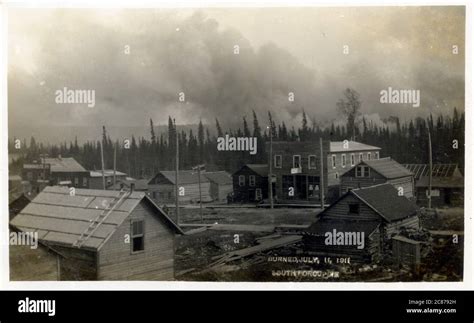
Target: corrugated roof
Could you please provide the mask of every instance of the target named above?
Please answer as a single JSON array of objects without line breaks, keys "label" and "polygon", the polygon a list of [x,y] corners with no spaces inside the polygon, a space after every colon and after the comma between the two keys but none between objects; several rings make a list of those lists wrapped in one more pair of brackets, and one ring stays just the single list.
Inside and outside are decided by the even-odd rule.
[{"label": "corrugated roof", "polygon": [[[184,170],[180,170],[178,174],[178,181],[180,185],[183,184],[195,184],[199,183],[199,180],[198,173],[194,171]],[[161,174],[174,185],[175,183],[175,171],[160,171]],[[203,177],[203,172],[201,172],[201,177],[200,179],[201,183],[208,183],[209,181],[204,175]]]},{"label": "corrugated roof", "polygon": [[[67,158],[61,157],[63,158],[46,158],[44,159],[44,163],[52,165],[51,166],[51,172],[84,172],[88,171],[73,158],[71,157]],[[42,158],[41,163],[42,164],[43,163],[43,159]]]},{"label": "corrugated roof", "polygon": [[232,185],[232,175],[225,171],[218,171],[216,172],[206,172],[202,174],[210,181],[221,185]]},{"label": "corrugated roof", "polygon": [[[459,171],[457,164],[432,164],[432,176],[435,177],[452,177],[450,176],[462,177]],[[414,174],[415,179],[419,179],[421,177],[425,176],[429,176],[429,164],[404,164],[403,166],[409,170]]]},{"label": "corrugated roof", "polygon": [[[80,236],[89,226],[91,221],[95,220],[119,194],[119,192],[102,190],[80,189],[75,189],[75,195],[71,196],[67,187],[53,186],[48,186],[9,223],[22,231],[32,231],[39,232],[41,241],[48,243],[71,246],[78,240]],[[181,229],[172,222],[161,209],[142,192],[126,193],[125,197],[106,218],[89,239],[84,242],[83,247],[91,249],[98,249],[105,240],[112,235],[118,227],[140,202],[144,197],[157,208],[157,214],[161,215],[178,232],[182,233]]]},{"label": "corrugated roof", "polygon": [[389,157],[386,158],[376,159],[363,161],[360,163],[364,164],[364,163],[386,178],[391,179],[414,175],[410,171],[394,160]]},{"label": "corrugated roof", "polygon": [[267,164],[248,164],[244,165],[246,166],[258,174],[263,177],[268,177],[268,172],[269,172]]},{"label": "corrugated roof", "polygon": [[384,184],[376,185],[370,187],[350,190],[347,194],[352,194],[370,207],[385,219],[390,222],[396,220],[402,219],[417,214],[418,208],[415,203],[411,201],[404,196],[399,196],[397,191],[389,182]]},{"label": "corrugated roof", "polygon": [[379,150],[382,148],[378,147],[369,145],[361,143],[354,141],[348,141],[348,143],[347,148],[344,148],[344,141],[333,141],[331,142],[330,143],[330,152],[337,152],[358,151],[375,150]]}]

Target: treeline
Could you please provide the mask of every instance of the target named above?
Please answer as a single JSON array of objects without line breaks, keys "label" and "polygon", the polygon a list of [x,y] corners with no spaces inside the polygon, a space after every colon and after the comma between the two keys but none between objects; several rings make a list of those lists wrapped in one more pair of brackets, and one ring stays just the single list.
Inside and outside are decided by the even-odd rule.
[{"label": "treeline", "polygon": [[[38,143],[33,136],[28,143],[24,139],[19,142],[16,138],[9,138],[9,153],[18,153],[17,157],[10,165],[10,173],[19,173],[23,163],[39,160],[41,153],[54,157],[60,155],[64,157],[73,157],[88,170],[101,169],[101,144],[103,148],[105,168],[112,170],[115,150],[117,170],[124,172],[135,178],[149,178],[159,170],[174,170],[177,143],[179,147],[179,161],[181,169],[188,169],[199,164],[205,164],[208,170],[225,170],[232,172],[247,163],[266,163],[265,141],[270,140],[270,133],[275,141],[319,140],[321,136],[324,140],[339,141],[353,139],[360,142],[381,147],[382,151],[381,156],[390,156],[401,163],[428,163],[428,132],[432,133],[433,163],[458,163],[462,170],[464,166],[464,113],[460,113],[454,108],[452,115],[441,115],[437,117],[418,118],[402,124],[397,117],[391,117],[385,125],[378,125],[363,118],[359,118],[354,127],[354,120],[349,120],[346,126],[332,124],[326,127],[321,127],[315,122],[309,122],[305,111],[299,128],[289,127],[284,122],[276,123],[269,111],[263,127],[254,112],[250,121],[243,117],[240,128],[223,131],[218,119],[215,120],[215,131],[211,132],[209,126],[204,126],[201,121],[195,130],[181,130],[169,116],[168,121],[168,131],[156,135],[153,120],[150,119],[150,136],[137,138],[111,139],[104,125],[101,140],[79,144],[77,140],[56,145]],[[247,152],[239,152],[217,151],[217,138],[226,135],[237,137],[257,137],[258,151],[256,155],[251,155]],[[455,139],[458,143],[457,150],[455,143]]]}]

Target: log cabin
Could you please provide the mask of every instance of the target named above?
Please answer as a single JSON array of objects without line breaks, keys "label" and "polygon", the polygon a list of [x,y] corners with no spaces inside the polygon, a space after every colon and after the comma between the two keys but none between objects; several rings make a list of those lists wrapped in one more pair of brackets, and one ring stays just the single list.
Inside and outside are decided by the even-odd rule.
[{"label": "log cabin", "polygon": [[[15,217],[10,221],[10,225],[16,230],[24,232],[37,233],[40,244],[49,248],[60,255],[58,268],[60,280],[174,280],[174,270],[175,235],[184,233],[155,203],[142,192],[124,191],[118,192],[103,190],[75,189],[73,195],[68,187],[48,186],[39,194]],[[32,264],[31,271],[35,271],[36,267]],[[35,259],[31,258],[31,263],[34,264]],[[11,252],[16,252],[12,247]]]},{"label": "log cabin", "polygon": [[414,184],[413,173],[394,160],[389,157],[373,160],[366,160],[359,163],[354,167],[341,175],[341,183],[340,187],[341,191],[341,195],[354,188],[362,188],[384,183],[390,183],[403,195],[408,198],[414,198]]},{"label": "log cabin", "polygon": [[[398,195],[398,191],[390,184],[386,183],[365,188],[353,189],[347,192],[325,210],[318,214],[317,221],[310,226],[306,233],[304,240],[307,251],[318,255],[325,256],[351,257],[352,262],[371,262],[378,261],[382,256],[386,246],[390,244],[391,238],[399,233],[402,228],[408,228],[419,229],[418,207],[406,197]],[[325,243],[325,234],[334,230],[341,232],[355,232],[364,233],[365,241],[365,246],[362,250],[354,246],[330,246]]]}]

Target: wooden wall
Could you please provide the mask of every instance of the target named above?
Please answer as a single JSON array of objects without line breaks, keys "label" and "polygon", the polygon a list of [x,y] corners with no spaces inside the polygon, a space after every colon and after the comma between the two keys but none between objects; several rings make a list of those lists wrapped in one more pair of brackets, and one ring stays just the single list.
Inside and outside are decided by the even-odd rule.
[{"label": "wooden wall", "polygon": [[[174,280],[174,233],[159,215],[153,214],[156,212],[146,200],[142,201],[119,227],[109,240],[105,243],[99,252],[98,263],[98,280]],[[125,243],[124,237],[131,234],[131,219],[145,219],[145,232],[144,251],[132,254],[131,243]]]},{"label": "wooden wall", "polygon": [[[233,183],[234,201],[245,202],[254,202],[254,200],[249,198],[249,191],[254,190],[259,187],[262,191],[262,195],[264,199],[268,199],[268,177],[263,177],[256,173],[248,167],[244,167],[237,172],[233,174]],[[250,174],[255,176],[255,186],[249,186],[249,178]],[[245,186],[239,186],[239,176],[241,175],[245,176]]]}]

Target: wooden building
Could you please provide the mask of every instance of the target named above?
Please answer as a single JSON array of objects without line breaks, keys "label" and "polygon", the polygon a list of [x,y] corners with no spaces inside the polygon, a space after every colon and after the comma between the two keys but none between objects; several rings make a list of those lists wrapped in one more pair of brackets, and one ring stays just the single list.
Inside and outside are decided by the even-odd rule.
[{"label": "wooden building", "polygon": [[[204,176],[202,171],[199,180],[198,172],[186,170],[180,170],[179,173],[178,183],[179,191],[179,201],[182,203],[194,203],[199,202],[200,197],[199,184],[200,183],[201,194],[202,202],[208,202],[212,201],[210,193],[210,181]],[[151,198],[158,203],[174,203],[175,199],[175,171],[159,171],[153,178],[148,181],[148,193]]]},{"label": "wooden building", "polygon": [[110,190],[114,190],[118,191],[122,189],[129,190],[139,191],[144,192],[148,192],[148,185],[149,179],[136,179],[128,177],[125,177],[127,178],[117,180],[115,186],[113,185],[106,188]]},{"label": "wooden building", "polygon": [[337,191],[339,188],[341,175],[351,169],[357,164],[363,161],[370,160],[376,160],[380,158],[380,152],[381,148],[354,141],[334,141],[330,142],[330,150],[327,158],[328,176],[328,186],[332,188],[337,187]]},{"label": "wooden building", "polygon": [[217,171],[215,172],[203,172],[202,174],[209,180],[210,184],[210,195],[213,201],[227,201],[227,196],[233,192],[233,186],[232,175],[225,171]]},{"label": "wooden building", "polygon": [[[88,189],[103,189],[103,181],[104,183],[103,176],[105,180],[105,188],[108,189],[113,186],[114,174],[114,170],[105,169],[102,175],[102,170],[92,171],[89,172],[89,182]],[[124,172],[115,171],[115,178],[116,182],[121,180],[125,180],[127,178],[127,174],[123,173]]]},{"label": "wooden building", "polygon": [[413,175],[410,171],[394,160],[389,157],[375,160],[368,160],[360,162],[356,166],[349,170],[341,176],[341,182],[340,187],[341,191],[341,195],[354,188],[362,188],[384,183],[390,183],[403,195],[408,198],[414,198],[414,182]]},{"label": "wooden building", "polygon": [[9,194],[9,220],[13,219],[16,215],[30,203],[32,198],[27,193],[20,192],[16,194]]},{"label": "wooden building", "polygon": [[[275,178],[273,185],[274,196],[280,200],[309,200],[319,202],[320,198],[321,180],[321,173],[323,174],[323,189],[327,195],[328,171],[323,162],[323,170],[321,171],[321,154],[319,141],[293,142],[286,142],[278,141],[272,143],[272,173]],[[325,162],[328,153],[330,144],[328,141],[323,141],[322,154]],[[267,142],[266,151],[270,151],[269,142]]]},{"label": "wooden building", "polygon": [[[464,202],[464,178],[457,164],[432,164],[432,184],[431,203],[433,207],[452,206],[463,206]],[[414,174],[416,195],[417,204],[424,206],[428,206],[429,180],[429,164],[407,164],[403,165]]]},{"label": "wooden building", "polygon": [[30,183],[31,189],[38,193],[46,186],[51,185],[59,185],[80,188],[88,188],[90,173],[73,158],[64,158],[59,155],[57,158],[41,158],[40,162],[35,162],[23,165],[22,178]]},{"label": "wooden building", "polygon": [[[351,261],[358,262],[367,262],[379,260],[387,243],[391,242],[392,237],[398,234],[401,228],[408,228],[419,229],[418,207],[411,201],[403,196],[399,196],[397,190],[390,184],[386,183],[365,188],[350,190],[318,215],[317,221],[310,226],[304,239],[306,251],[324,256],[351,257]],[[327,245],[325,233],[334,231],[351,234],[364,233],[364,248],[359,248],[354,245]]]},{"label": "wooden building", "polygon": [[232,175],[233,183],[233,199],[235,202],[250,203],[255,203],[268,198],[268,165],[264,164],[247,164],[242,167]]},{"label": "wooden building", "polygon": [[[61,255],[59,263],[59,276],[61,280],[174,280],[174,266],[175,234],[183,234],[182,230],[149,198],[142,192],[118,192],[103,190],[76,189],[75,194],[71,196],[68,187],[48,186],[9,223],[16,229],[23,232],[37,232],[40,243]],[[35,259],[30,259],[32,277],[37,269],[34,265]]]}]

